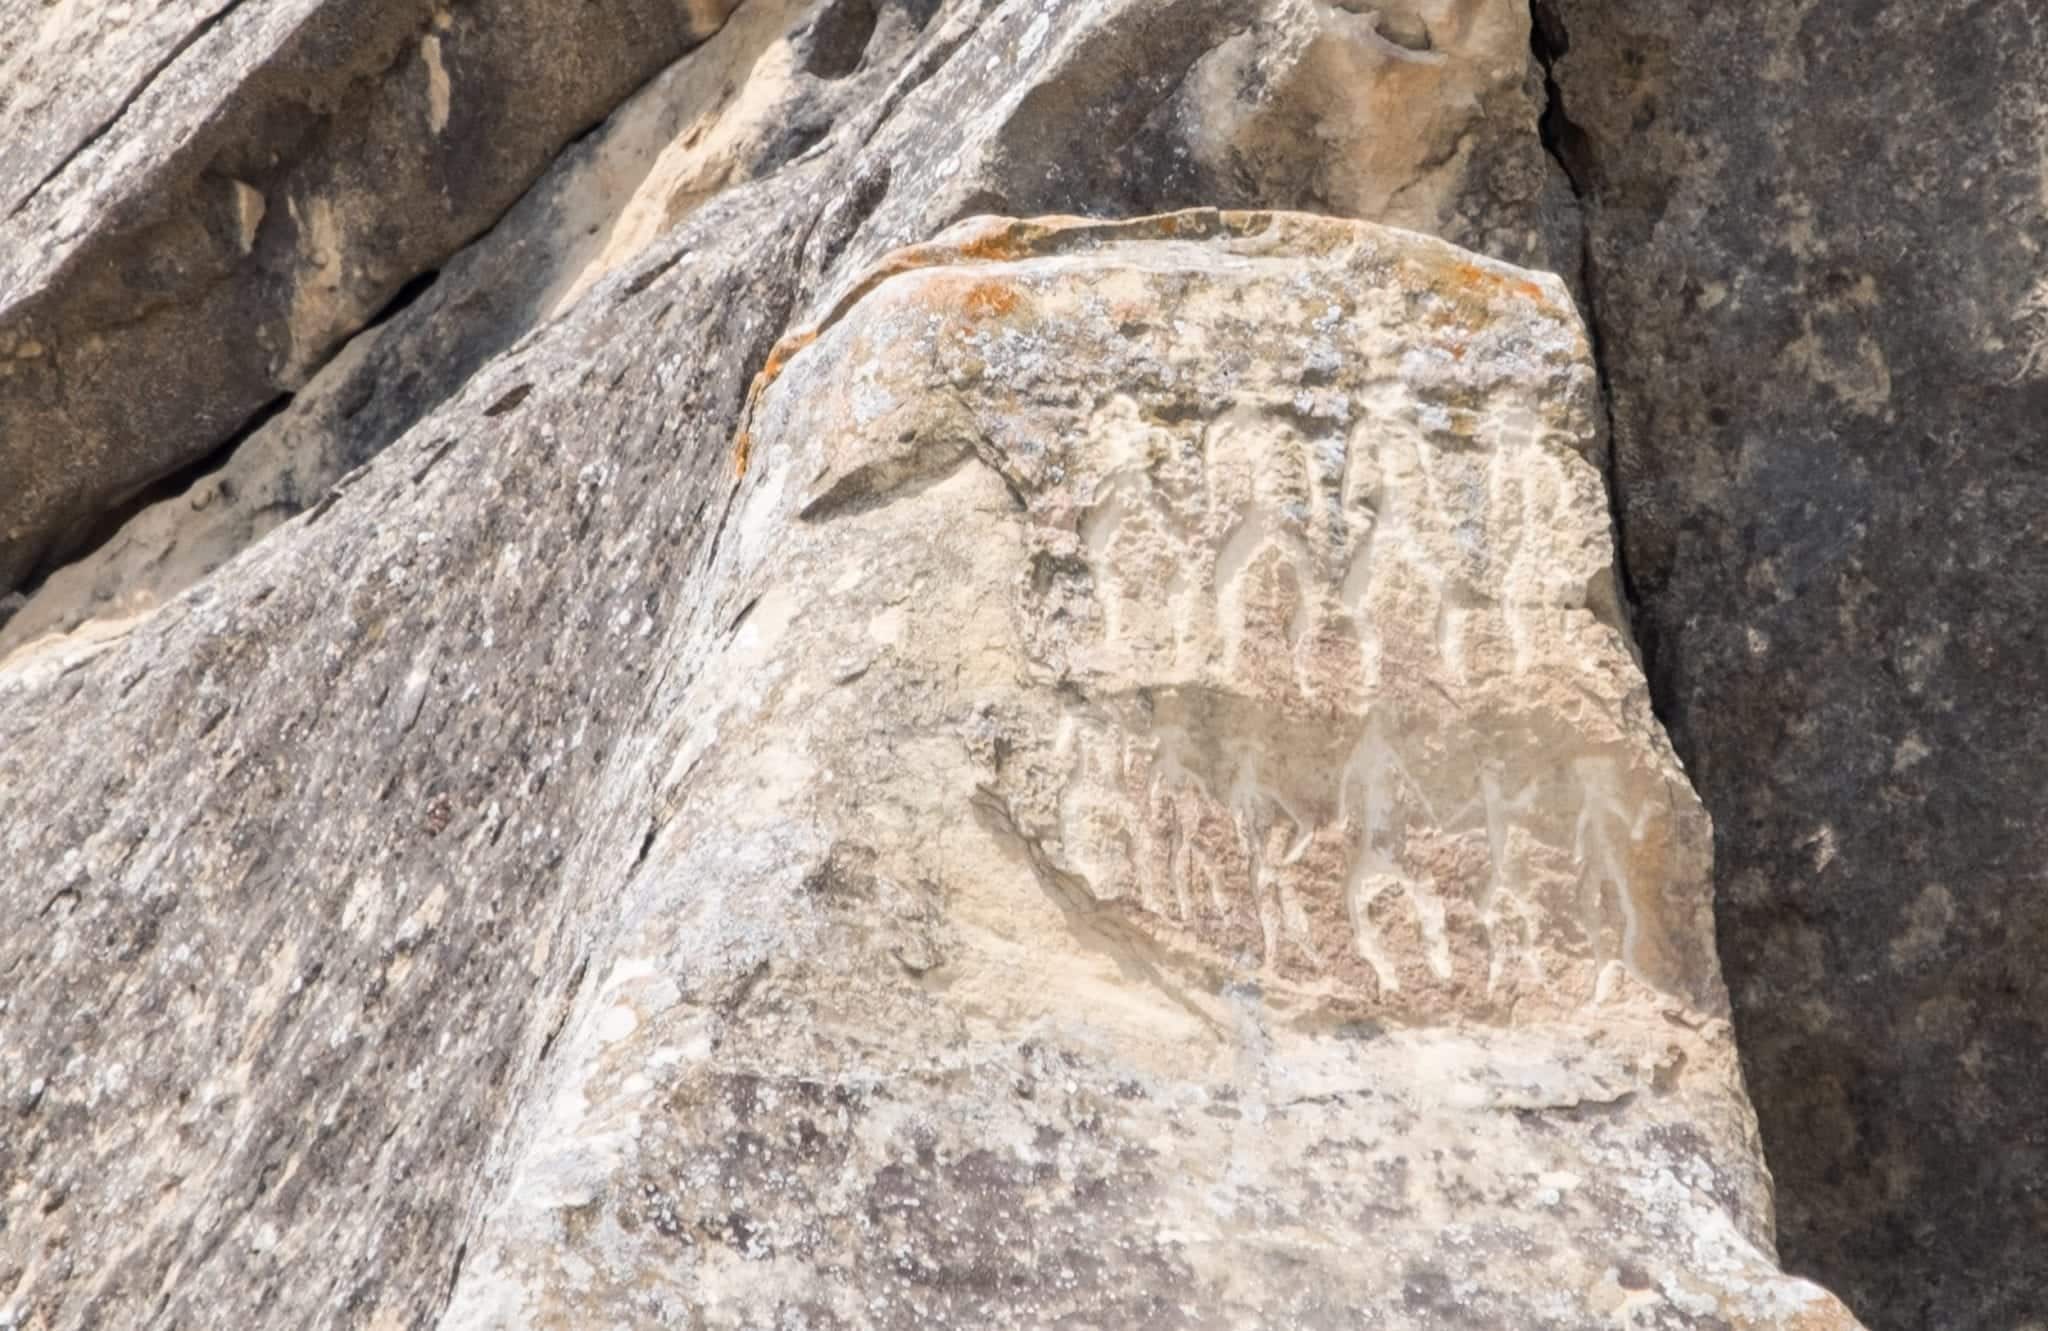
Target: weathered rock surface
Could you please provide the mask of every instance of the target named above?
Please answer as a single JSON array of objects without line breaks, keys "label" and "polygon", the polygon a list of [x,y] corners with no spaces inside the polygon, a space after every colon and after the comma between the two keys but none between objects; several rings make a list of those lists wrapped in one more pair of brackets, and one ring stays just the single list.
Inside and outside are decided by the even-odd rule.
[{"label": "weathered rock surface", "polygon": [[268,402],[296,387],[405,283],[486,227],[529,186],[567,140],[599,120],[631,89],[715,28],[737,0],[644,0],[587,11],[543,2],[490,9],[327,0],[170,7],[138,16],[11,0],[0,13],[14,47],[0,56],[9,141],[0,161],[0,468],[0,593],[89,535],[93,518],[147,483],[205,455]]},{"label": "weathered rock surface", "polygon": [[[1316,0],[1268,0],[1254,8],[1218,0],[1118,0],[1056,9],[1023,27],[1003,60],[1023,59],[1033,73],[997,90],[955,79],[955,101],[907,115],[862,152],[816,252],[822,262],[858,260],[929,235],[931,221],[991,210],[1139,213],[1206,203],[1295,206],[1375,217],[1549,269],[1576,267],[1568,189],[1531,132],[1542,91],[1516,0],[1442,0],[1357,14]],[[0,628],[0,659],[40,636],[157,605],[313,501],[540,320],[557,313],[709,197],[811,149],[885,94],[934,10],[927,0],[883,4],[752,0],[700,51],[674,65],[565,158],[476,246],[440,266],[433,287],[386,326],[356,339],[214,473],[132,516],[88,555],[55,571]],[[270,380],[205,385],[187,379],[179,389],[209,404],[179,462],[204,453],[280,388]],[[164,470],[121,463],[122,491],[98,491],[100,504]],[[339,235],[334,249],[351,271],[371,237]],[[116,402],[125,429],[142,418]],[[425,254],[434,236],[407,236]]]},{"label": "weathered rock surface", "polygon": [[1827,1280],[1877,1325],[1913,1330],[2037,1326],[2048,1310],[2048,854],[2039,776],[2048,741],[2048,467],[2048,31],[2039,5],[1893,2],[1753,9],[1698,2],[1565,0],[1550,7],[1564,151],[1588,196],[1594,305],[1611,385],[1622,527],[1653,689],[1719,829],[1721,936],[1747,1068],[1781,1194],[1787,1262]]},{"label": "weathered rock surface", "polygon": [[588,139],[571,147],[489,232],[437,267],[425,289],[385,321],[350,339],[276,415],[251,432],[216,470],[133,514],[91,552],[54,570],[0,626],[0,660],[47,635],[72,631],[88,620],[127,619],[167,600],[318,499],[469,380],[469,376],[719,190],[744,182],[797,156],[863,98],[877,96],[918,36],[918,21],[903,5],[882,8],[871,31],[844,32],[808,19],[801,0],[751,0],[715,35],[637,92]]},{"label": "weathered rock surface", "polygon": [[[660,6],[647,51],[560,7],[484,35],[477,16],[299,1],[107,21],[86,70],[82,12],[63,4],[0,30],[7,221],[0,222],[0,496],[48,528],[0,587],[120,511],[109,501],[228,440],[283,389],[296,395],[227,462],[29,597],[0,596],[0,658],[47,630],[78,629],[0,663],[0,1093],[0,1326],[880,1324],[1853,1326],[1840,1304],[1772,1268],[1769,1191],[1735,1070],[1707,916],[1705,822],[1642,700],[1613,591],[1587,355],[1555,281],[1389,232],[1211,213],[1136,229],[1006,228],[958,233],[864,281],[871,262],[974,212],[1125,214],[1216,202],[1367,213],[1567,275],[1664,349],[1641,361],[1608,329],[1629,536],[1659,690],[1737,852],[1722,876],[1763,901],[1749,722],[1718,719],[1670,646],[1740,601],[1727,574],[1651,558],[1686,435],[1658,425],[1663,380],[1691,345],[1648,297],[1701,206],[1658,212],[1692,164],[1714,64],[1654,13],[1552,62],[1579,128],[1551,101],[1552,144],[1592,203],[1593,266],[1583,269],[1572,192],[1532,132],[1547,93],[1506,1],[752,0],[579,144],[465,253],[559,145],[733,8]],[[2002,1210],[1969,1217],[1977,1271],[2025,1248],[2029,1129],[1987,1084],[1920,1157],[1948,1165],[2001,1134],[2023,1151]],[[1928,1266],[1865,1284],[1881,1317],[2028,1311],[2025,1278],[1930,1299]],[[1777,1020],[1782,930],[1730,911],[1744,1019]],[[1796,935],[1802,1022],[1861,947],[1848,921]],[[1690,521],[1808,493],[1758,484],[1684,489]],[[1973,1059],[2026,1049],[2026,1015],[1986,998]],[[1876,1005],[1823,1018],[1851,1058],[1892,1035]],[[1796,1058],[1766,1027],[1760,1075],[1801,1122]],[[1754,382],[1748,322],[1710,338],[1723,385]],[[24,312],[86,331],[71,380]],[[820,345],[787,344],[743,421],[744,386],[805,311]],[[16,442],[38,470],[95,498],[37,509]],[[1818,1079],[1842,1123],[1880,1103],[1868,1083]],[[318,253],[300,243],[318,200],[350,200]],[[1885,1206],[1937,1188],[1891,1154]],[[1947,941],[1930,925],[1914,994],[1938,990]],[[350,335],[428,269],[440,275],[385,324]],[[1798,280],[1770,269],[1768,306],[1782,319]],[[1864,1178],[1851,1154],[1797,1179]],[[1983,956],[2020,956],[1987,913]],[[1759,249],[1733,222],[1726,272]]]},{"label": "weathered rock surface", "polygon": [[[64,808],[7,824],[11,863],[43,865],[54,890],[7,949],[12,1203],[37,1219],[1,1239],[17,1325],[249,1318],[290,1325],[893,1324],[1428,1324],[1854,1326],[1839,1304],[1771,1265],[1768,1201],[1711,949],[1705,819],[1657,730],[1616,618],[1588,352],[1563,285],[1405,233],[1289,216],[1193,214],[1128,227],[975,223],[839,286],[815,330],[784,342],[745,408],[727,363],[672,355],[592,335],[621,306],[727,318],[763,255],[688,248],[732,222],[712,203],[653,282],[609,280],[551,333],[567,357],[514,351],[336,497],[67,675],[12,684],[0,791],[26,791],[26,763],[55,761]],[[88,686],[106,702],[94,744],[47,738]]]},{"label": "weathered rock surface", "polygon": [[[1662,741],[1616,621],[1587,352],[1564,286],[1407,234],[1290,216],[1189,214],[1128,226],[973,223],[885,263],[773,356],[737,447],[742,478],[704,592],[721,613],[671,648],[700,689],[671,723],[664,807],[610,970],[565,1040],[550,1127],[526,1148],[457,1285],[450,1323],[495,1326],[687,1308],[718,1324],[1180,1325],[1588,1324],[1635,1307],[1672,1325],[1852,1325],[1832,1299],[1770,1267],[1766,1191],[1742,1106],[1712,953],[1705,821]],[[678,1241],[692,1254],[649,1278]]]}]

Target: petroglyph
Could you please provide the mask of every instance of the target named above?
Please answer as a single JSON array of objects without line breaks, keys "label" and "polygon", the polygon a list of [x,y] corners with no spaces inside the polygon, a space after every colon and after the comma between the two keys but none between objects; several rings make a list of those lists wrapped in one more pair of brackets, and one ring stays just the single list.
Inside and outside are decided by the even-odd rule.
[{"label": "petroglyph", "polygon": [[[1057,820],[1066,864],[1100,901],[1195,956],[1266,983],[1402,1009],[1512,1011],[1528,994],[1565,989],[1589,1000],[1610,963],[1649,978],[1664,972],[1642,924],[1660,887],[1638,883],[1673,833],[1650,753],[1590,746],[1548,702],[1586,663],[1554,649],[1561,635],[1600,629],[1588,590],[1604,571],[1559,558],[1558,531],[1604,532],[1604,495],[1580,454],[1540,443],[1532,421],[1511,415],[1468,438],[1431,430],[1427,413],[1364,395],[1318,417],[1239,401],[1208,418],[1167,422],[1120,394],[1096,407],[1065,454],[1067,500],[1040,509],[1073,513],[1099,632],[1071,661],[1089,700],[1061,721],[1055,760],[1068,773]],[[1042,603],[1027,612],[1040,619],[1070,611]]]},{"label": "petroglyph", "polygon": [[[1616,611],[1608,517],[1582,332],[1561,288],[1395,232],[1319,231],[1309,222],[1201,214],[1149,223],[1147,235],[1099,224],[976,223],[898,260],[859,295],[858,332],[805,330],[796,356],[835,366],[852,419],[776,427],[820,441],[801,483],[806,512],[823,517],[845,493],[879,503],[972,456],[1002,477],[1022,551],[1012,616],[1021,654],[1048,683],[1040,728],[1021,724],[983,790],[1063,888],[1215,984],[1248,983],[1307,1004],[1403,1019],[1536,1017],[1577,1008],[1632,980],[1714,1009],[1722,1001],[1711,961],[1706,822],[1654,723]],[[1329,272],[1308,280],[1302,250]],[[1199,284],[1175,266],[1207,264]],[[1113,242],[1121,263],[1091,257]]]}]

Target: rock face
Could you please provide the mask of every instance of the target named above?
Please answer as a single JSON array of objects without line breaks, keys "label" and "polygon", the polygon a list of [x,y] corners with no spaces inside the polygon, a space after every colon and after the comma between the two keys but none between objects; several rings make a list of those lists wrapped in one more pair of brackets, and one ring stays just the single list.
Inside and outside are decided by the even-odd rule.
[{"label": "rock face", "polygon": [[52,571],[0,626],[0,659],[48,634],[69,632],[89,620],[129,618],[169,599],[320,498],[467,381],[482,366],[716,192],[771,170],[807,149],[862,96],[875,97],[917,35],[916,24],[899,8],[880,13],[866,42],[873,68],[847,71],[846,33],[812,22],[796,0],[753,0],[691,55],[664,70],[587,140],[567,150],[485,236],[439,264],[402,308],[355,336],[269,417],[251,428],[216,470],[139,509],[92,551]]},{"label": "rock face", "polygon": [[[432,258],[497,214],[535,166],[474,171],[464,140],[424,133],[436,86],[402,60],[380,94],[393,134],[429,147],[421,188],[451,196],[461,216],[444,228],[391,217],[409,184],[348,165],[371,151],[351,135],[321,143],[299,212],[350,217],[373,205],[377,231],[338,224],[303,307],[332,323],[284,374],[261,355],[283,291],[312,282],[296,222],[273,249],[217,245],[204,292],[115,345],[94,332],[66,339],[122,373],[72,373],[48,352],[52,335],[21,333],[34,356],[0,362],[0,413],[0,439],[20,439],[22,487],[0,502],[0,520],[21,524],[19,542],[0,537],[0,596],[56,550],[96,532],[109,503],[253,430],[220,470],[139,511],[87,556],[55,570],[0,627],[0,659],[40,636],[159,604],[319,497],[515,341],[718,193],[831,142],[858,155],[812,249],[821,263],[854,262],[929,236],[932,223],[984,211],[1076,211],[1118,216],[1206,203],[1294,206],[1368,215],[1553,269],[1575,253],[1568,191],[1531,132],[1542,91],[1515,0],[1443,0],[1358,14],[1314,0],[1104,0],[1025,16],[1017,5],[960,4],[934,29],[930,0],[751,0],[700,50],[667,70],[571,152],[482,240],[445,264]],[[163,235],[122,238],[125,178],[96,185],[97,156],[81,155],[70,226],[90,256],[27,273],[19,319],[131,322],[135,291],[102,289],[120,243],[169,260]],[[517,126],[496,126],[501,88],[566,48],[582,63],[619,59],[599,32],[493,37],[492,58],[464,49],[478,91],[467,133],[489,133],[500,156],[532,139],[533,109]],[[951,104],[906,105],[874,142],[848,141],[843,125],[875,126],[900,94],[986,13],[1020,14],[1006,47],[976,46],[1017,76],[993,90],[982,72],[953,71]],[[242,106],[250,94],[218,75],[221,125],[207,134],[255,140],[236,151],[260,157],[276,126]],[[320,361],[406,281],[433,284],[382,328]],[[138,158],[164,149],[152,102],[139,99],[120,123]],[[546,125],[559,141],[618,80],[585,86]],[[137,405],[135,368],[159,360],[199,369],[145,373],[165,382]],[[685,41],[707,31],[731,4],[693,6]],[[160,212],[185,184],[172,172],[148,196]],[[660,44],[632,53],[636,71],[674,44]],[[34,442],[53,436],[78,441],[61,456]],[[34,210],[14,222],[30,256]],[[216,40],[241,53],[253,39],[231,32]],[[167,67],[160,80],[179,89],[193,77]],[[451,185],[441,154],[469,172]],[[354,284],[336,295],[330,268]]]},{"label": "rock face", "polygon": [[[737,443],[738,484],[706,597],[724,608],[677,657],[704,684],[669,756],[667,806],[614,968],[566,1045],[553,1130],[527,1148],[455,1291],[454,1326],[614,1316],[671,1303],[716,1323],[1262,1325],[1590,1322],[1634,1304],[1692,1324],[1851,1325],[1827,1296],[1770,1269],[1765,1194],[1734,1076],[1710,942],[1705,820],[1664,747],[1615,621],[1587,351],[1563,286],[1406,234],[1288,216],[1189,214],[1129,225],[972,223],[886,261],[771,357]],[[658,1284],[645,1274],[678,1239],[700,1246]],[[567,1211],[583,1212],[589,1246],[564,1244]],[[732,975],[720,998],[678,977]]]},{"label": "rock face", "polygon": [[[68,675],[14,684],[0,790],[27,790],[26,763],[60,761],[65,810],[9,823],[9,856],[64,880],[9,948],[10,1178],[32,1224],[7,1231],[8,1315],[19,1326],[251,1318],[279,1325],[1049,1325],[1595,1324],[1854,1327],[1840,1304],[1771,1264],[1769,1203],[1711,948],[1706,821],[1655,726],[1616,615],[1590,357],[1564,285],[1408,233],[1287,215],[1192,213],[1128,225],[974,222],[838,285],[813,326],[776,347],[747,400],[707,365],[667,390],[695,444],[621,451],[583,405],[589,381],[623,383],[648,352],[560,328],[574,359],[509,356],[340,495]],[[598,300],[724,313],[753,254],[673,263],[656,282],[601,284]],[[108,728],[92,746],[42,740],[88,686],[104,692]],[[123,965],[139,982],[104,994],[85,959]]]},{"label": "rock face", "polygon": [[[1789,1269],[1823,1275],[1882,1327],[2026,1327],[2041,1307],[2041,912],[2030,903],[2037,479],[2026,449],[2045,418],[2041,37],[2017,5],[1730,13],[1707,5],[1539,3],[1510,0],[695,0],[591,10],[272,0],[108,10],[1,0],[0,341],[0,1306],[0,1331],[85,1326],[964,1325],[1853,1327],[1842,1305],[1773,1265],[1771,1202],[1714,949],[1717,907],[1741,1051],[1785,1197]],[[1357,215],[1419,235],[1265,209]]]},{"label": "rock face", "polygon": [[311,0],[242,5],[175,4],[103,34],[102,15],[12,0],[0,12],[14,49],[0,57],[13,85],[0,90],[11,139],[0,167],[0,461],[11,482],[0,494],[0,591],[77,544],[96,516],[149,482],[204,455],[268,402],[296,387],[409,279],[491,223],[534,179],[566,141],[604,116],[624,94],[714,28],[737,0],[642,1],[586,13],[543,2],[477,13],[433,4]]},{"label": "rock face", "polygon": [[2048,823],[2035,790],[2048,735],[2048,518],[2048,155],[2048,30],[2029,3],[1873,3],[1747,11],[1701,2],[1564,0],[1544,11],[1563,113],[1558,136],[1587,196],[1594,317],[1607,352],[1625,553],[1654,693],[1718,826],[1721,936],[1748,1073],[1780,1191],[1787,1261],[1824,1278],[1878,1325],[1903,1329],[2035,1326],[2048,1306],[2048,970]]}]

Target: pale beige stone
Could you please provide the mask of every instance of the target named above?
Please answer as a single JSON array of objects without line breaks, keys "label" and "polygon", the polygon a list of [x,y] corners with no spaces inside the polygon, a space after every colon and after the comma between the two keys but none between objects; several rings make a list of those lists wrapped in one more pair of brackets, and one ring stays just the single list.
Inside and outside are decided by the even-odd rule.
[{"label": "pale beige stone", "polygon": [[921,1325],[1426,1326],[1456,1315],[1480,1325],[1856,1326],[1833,1298],[1773,1266],[1768,1195],[1712,953],[1707,822],[1650,713],[1615,605],[1587,346],[1562,284],[1405,232],[1296,215],[1196,212],[1132,223],[972,221],[859,277],[768,361],[734,447],[735,487],[690,628],[671,639],[671,672],[702,683],[659,731],[661,824],[478,1237],[443,1327],[565,1326],[687,1311],[703,1325]]},{"label": "pale beige stone", "polygon": [[1541,110],[1529,84],[1529,10],[1517,0],[1342,0],[1268,0],[1263,21],[1215,50],[1196,65],[1180,96],[1197,158],[1216,173],[1251,178],[1266,193],[1284,180],[1307,176],[1333,211],[1438,233],[1449,226],[1461,197],[1474,187],[1467,174],[1474,158],[1495,151],[1499,122],[1533,117]]},{"label": "pale beige stone", "polygon": [[[1578,275],[1580,255],[1535,129],[1543,83],[1500,5],[1259,0],[751,0],[498,214],[539,163],[480,169],[532,111],[585,125],[731,5],[591,11],[398,7],[342,32],[360,61],[290,37],[331,0],[278,0],[132,44],[126,10],[51,12],[148,80],[101,138],[79,139],[127,94],[96,72],[25,120],[0,188],[24,187],[0,265],[69,301],[66,273],[130,279],[105,219],[183,199],[253,307],[168,305],[153,329],[77,304],[58,328],[0,317],[0,412],[96,363],[122,438],[222,440],[271,389],[310,381],[222,467],[47,583],[0,643],[103,617],[0,663],[0,1197],[0,1327],[194,1326],[1853,1327],[1842,1306],[1772,1261],[1770,1194],[1711,956],[1703,819],[1644,703],[1613,588],[1588,350],[1557,282],[1402,233],[1289,215],[1197,213],[1127,225],[981,223],[867,266],[975,211],[1128,215],[1205,202],[1367,210]],[[356,89],[337,191],[323,157],[266,165],[297,123],[266,108],[329,79]],[[108,431],[74,417],[9,433],[91,476]],[[1933,907],[1887,924],[1907,965],[1966,933]],[[367,336],[349,329],[420,263],[441,277]],[[394,188],[424,167],[468,171],[486,195]],[[1824,1126],[1854,1123],[1853,1086],[1815,1088]],[[744,382],[790,323],[815,323],[779,350],[743,418]],[[364,281],[389,221],[412,258]],[[1932,1001],[1927,1030],[1968,1032],[1966,1009]],[[689,30],[642,50],[634,12]],[[1802,854],[1854,854],[1829,820]],[[1818,933],[1790,959],[1820,973]]]}]

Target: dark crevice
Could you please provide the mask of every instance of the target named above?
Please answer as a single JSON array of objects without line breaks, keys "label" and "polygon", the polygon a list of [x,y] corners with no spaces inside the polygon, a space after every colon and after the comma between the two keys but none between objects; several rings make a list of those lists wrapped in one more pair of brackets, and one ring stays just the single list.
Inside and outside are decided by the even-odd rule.
[{"label": "dark crevice", "polygon": [[1631,567],[1609,359],[1601,320],[1600,275],[1591,229],[1602,181],[1593,142],[1587,132],[1570,118],[1556,72],[1557,62],[1570,50],[1570,36],[1554,0],[1531,0],[1531,53],[1543,72],[1544,102],[1537,126],[1542,148],[1557,165],[1571,191],[1577,211],[1578,267],[1576,285],[1595,371],[1602,431],[1605,437],[1604,476],[1613,535],[1615,566],[1625,614],[1649,682],[1653,713],[1669,733],[1675,728],[1668,712],[1668,691],[1658,687],[1658,641],[1654,625],[1642,612],[1642,597]]},{"label": "dark crevice", "polygon": [[764,168],[771,170],[803,158],[827,138],[832,128],[830,120],[813,120],[789,124],[767,145],[762,155]]},{"label": "dark crevice", "polygon": [[207,454],[143,486],[99,512],[73,532],[72,539],[55,545],[18,591],[26,604],[54,572],[87,556],[113,538],[134,517],[151,506],[177,496],[224,467],[239,447],[253,434],[290,407],[295,395],[283,392],[260,407]]},{"label": "dark crevice", "polygon": [[522,382],[504,393],[483,411],[483,416],[487,418],[499,417],[517,410],[531,394],[533,386],[530,382]]},{"label": "dark crevice", "polygon": [[451,453],[460,441],[460,436],[449,436],[435,442],[431,447],[431,451],[424,462],[411,475],[411,484],[416,487],[422,483],[435,467]]},{"label": "dark crevice", "polygon": [[1542,145],[1564,173],[1575,197],[1583,201],[1595,195],[1601,183],[1590,136],[1569,117],[1556,75],[1556,63],[1570,51],[1570,38],[1554,0],[1531,0],[1531,51],[1544,75],[1545,104],[1539,118],[1538,129]]},{"label": "dark crevice", "polygon": [[[822,274],[829,270],[858,232],[876,212],[887,197],[892,175],[888,162],[884,161],[857,169],[850,185],[841,195],[831,212],[816,229],[813,239],[817,246],[815,269]],[[806,252],[813,242],[807,241]]]},{"label": "dark crevice", "polygon": [[365,332],[389,322],[418,300],[435,284],[440,274],[439,269],[428,269],[409,279],[399,287],[381,308],[337,347],[337,352],[351,340]]},{"label": "dark crevice", "polygon": [[466,1240],[458,1244],[449,1278],[447,1295],[442,1304],[443,1313],[452,1302],[459,1285],[460,1276],[466,1259],[467,1245]]},{"label": "dark crevice", "polygon": [[551,1051],[568,1021],[588,970],[588,956],[579,959],[558,1001],[555,1014],[536,1056],[536,1067],[546,1062]]},{"label": "dark crevice", "polygon": [[[636,274],[621,288],[615,300],[615,304],[642,293],[662,276],[676,266],[690,251],[687,246],[679,248]],[[618,381],[616,377],[612,385],[616,388]]]},{"label": "dark crevice", "polygon": [[847,77],[858,70],[878,24],[879,12],[876,0],[837,0],[824,6],[806,30],[796,35],[795,44],[804,52],[801,67],[805,73],[828,80]]},{"label": "dark crevice", "polygon": [[[209,476],[224,469],[242,444],[291,406],[296,395],[287,391],[274,397],[254,411],[204,455],[144,485],[99,512],[75,531],[71,539],[56,545],[7,602],[0,602],[0,623],[35,596],[49,577],[60,569],[87,557],[114,538],[132,519],[150,507],[183,494]],[[336,346],[320,366],[324,366],[358,337],[390,321],[421,298],[436,283],[440,270],[431,268],[407,280],[367,322]]]}]

